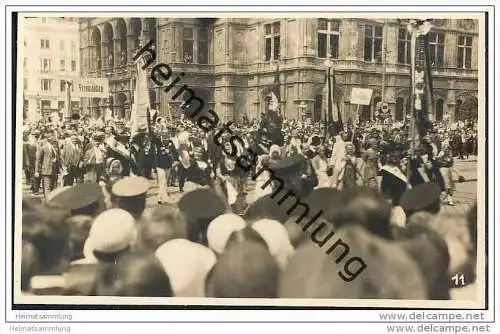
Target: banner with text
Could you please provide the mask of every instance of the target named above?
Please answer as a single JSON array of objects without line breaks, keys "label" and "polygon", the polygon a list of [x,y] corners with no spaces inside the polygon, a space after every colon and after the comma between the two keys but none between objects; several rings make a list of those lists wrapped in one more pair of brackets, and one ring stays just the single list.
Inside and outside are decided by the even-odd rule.
[{"label": "banner with text", "polygon": [[73,81],[74,88],[72,93],[74,97],[87,98],[109,98],[109,82],[107,78],[81,78]]},{"label": "banner with text", "polygon": [[350,103],[352,104],[363,105],[370,105],[370,102],[372,94],[372,89],[361,88],[357,88],[353,87],[351,93]]}]

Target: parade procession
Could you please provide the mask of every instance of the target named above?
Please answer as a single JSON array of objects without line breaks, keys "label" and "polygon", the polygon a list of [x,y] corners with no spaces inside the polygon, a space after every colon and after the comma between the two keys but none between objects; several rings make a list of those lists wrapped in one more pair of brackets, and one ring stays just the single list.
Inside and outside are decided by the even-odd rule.
[{"label": "parade procession", "polygon": [[[475,20],[407,19],[357,23],[354,19],[255,19],[258,32],[239,30],[245,19],[233,26],[224,19],[185,19],[183,31],[175,29],[175,19],[115,18],[75,18],[79,70],[75,77],[60,82],[65,101],[59,110],[43,102],[44,97],[27,89],[24,108],[22,131],[22,235],[21,290],[24,295],[238,298],[310,298],[336,299],[477,300],[477,165],[485,139],[478,138],[477,66],[474,33],[462,35]],[[447,23],[460,33],[449,46]],[[305,33],[315,27],[310,36],[294,40],[292,31]],[[452,75],[444,72],[451,62],[456,63]],[[42,77],[42,90],[51,82]],[[40,42],[27,39],[24,47]],[[292,63],[295,55],[302,60]]]}]

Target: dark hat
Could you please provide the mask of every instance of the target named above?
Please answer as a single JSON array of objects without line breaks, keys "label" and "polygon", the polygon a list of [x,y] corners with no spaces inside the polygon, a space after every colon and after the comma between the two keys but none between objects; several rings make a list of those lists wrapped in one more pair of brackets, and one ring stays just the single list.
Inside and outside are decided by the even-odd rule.
[{"label": "dark hat", "polygon": [[286,205],[280,205],[277,203],[280,198],[271,198],[272,194],[269,194],[259,198],[248,206],[244,214],[244,219],[248,221],[254,221],[262,219],[270,219],[279,221],[284,224],[288,219],[288,215],[286,212],[290,207]]},{"label": "dark hat", "polygon": [[312,137],[311,141],[311,145],[313,146],[317,146],[321,144],[321,139],[320,137],[315,135],[315,136]]},{"label": "dark hat", "polygon": [[206,219],[212,219],[226,212],[226,206],[223,200],[213,190],[205,188],[200,188],[192,191],[188,192],[181,197],[178,204],[179,209],[189,220]]},{"label": "dark hat", "polygon": [[227,207],[226,204],[220,196],[212,190],[207,188],[200,188],[189,192],[182,196],[178,203],[178,207],[184,216],[188,224],[188,239],[191,241],[200,243],[204,245],[208,245],[207,234],[207,230],[210,223],[213,219],[227,211]]},{"label": "dark hat", "polygon": [[56,194],[52,197],[48,198],[46,203],[48,206],[72,211],[82,209],[90,206],[96,203],[101,199],[103,195],[101,187],[95,183],[84,183],[82,184],[78,184],[74,186],[66,188]]},{"label": "dark hat", "polygon": [[298,154],[294,155],[278,161],[270,166],[270,169],[274,171],[279,175],[288,175],[293,173],[299,171],[301,167],[306,161],[304,157]]},{"label": "dark hat", "polygon": [[432,209],[434,211],[436,204],[439,204],[441,189],[436,183],[422,183],[407,191],[403,195],[400,200],[399,204],[403,209],[407,215],[419,211],[428,211]]},{"label": "dark hat", "polygon": [[145,194],[149,187],[149,183],[147,179],[143,177],[137,176],[130,176],[119,180],[114,184],[112,188],[112,192],[115,196],[120,197],[134,197]]},{"label": "dark hat", "polygon": [[305,202],[306,202],[310,210],[310,215],[315,215],[322,209],[324,217],[328,220],[332,220],[336,214],[342,206],[342,201],[343,199],[342,192],[333,188],[325,187],[315,189],[312,193],[305,198]]}]

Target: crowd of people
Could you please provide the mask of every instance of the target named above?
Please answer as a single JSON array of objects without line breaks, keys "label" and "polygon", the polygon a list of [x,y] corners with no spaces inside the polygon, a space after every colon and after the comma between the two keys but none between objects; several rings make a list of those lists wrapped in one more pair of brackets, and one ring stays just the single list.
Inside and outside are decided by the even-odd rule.
[{"label": "crowd of people", "polygon": [[[372,298],[395,299],[453,299],[470,298],[470,290],[475,288],[477,227],[476,206],[465,216],[443,214],[440,205],[453,205],[454,182],[463,180],[454,169],[454,160],[478,155],[477,125],[473,122],[435,123],[432,130],[415,144],[408,139],[408,125],[403,123],[380,124],[376,122],[348,124],[333,136],[324,124],[264,116],[262,121],[242,120],[241,124],[232,124],[232,135],[242,139],[236,142],[216,129],[207,133],[192,123],[181,119],[174,122],[157,116],[132,131],[132,125],[120,120],[73,119],[64,123],[46,122],[25,125],[23,136],[23,161],[24,179],[29,190],[23,195],[21,290],[27,294],[43,294],[101,296],[268,298]],[[274,199],[283,185],[308,206],[308,211],[292,210]],[[344,273],[356,278],[348,281],[336,275],[349,251],[366,265],[355,270],[344,262]],[[341,242],[344,252],[337,258],[329,256],[322,247],[334,233]],[[256,163],[249,172],[239,167],[237,153],[246,149],[255,152]],[[157,206],[145,205],[154,183],[158,183]],[[323,212],[323,219],[303,227],[299,222],[319,211]],[[457,274],[464,275],[463,285],[451,279]],[[172,197],[175,188],[181,193],[177,202]],[[280,182],[271,178],[271,173],[279,176]],[[249,187],[251,179],[255,181],[255,190]]]}]

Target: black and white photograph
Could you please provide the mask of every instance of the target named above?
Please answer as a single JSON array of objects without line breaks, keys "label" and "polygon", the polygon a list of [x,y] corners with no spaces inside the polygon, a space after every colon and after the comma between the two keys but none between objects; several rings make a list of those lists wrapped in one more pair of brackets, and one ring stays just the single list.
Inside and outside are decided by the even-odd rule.
[{"label": "black and white photograph", "polygon": [[188,13],[78,12],[18,12],[17,23],[15,94],[15,167],[13,255],[14,304],[167,305],[220,305],[356,307],[485,308],[488,282],[486,199],[486,118],[485,67],[487,14],[478,12],[420,13],[365,12],[213,13],[200,11]]}]

